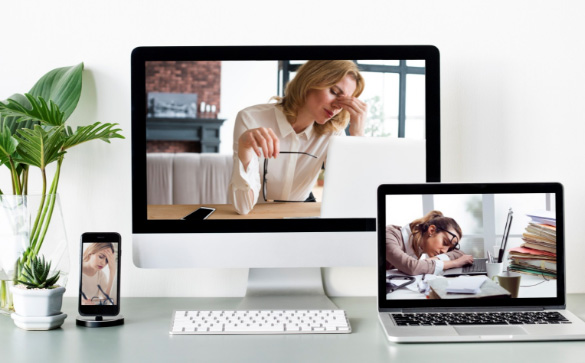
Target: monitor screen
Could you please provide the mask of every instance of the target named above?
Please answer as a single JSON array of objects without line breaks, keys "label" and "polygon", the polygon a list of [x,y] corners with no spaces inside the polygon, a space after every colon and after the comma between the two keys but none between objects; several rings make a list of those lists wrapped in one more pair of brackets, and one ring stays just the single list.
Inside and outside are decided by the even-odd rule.
[{"label": "monitor screen", "polygon": [[[132,55],[133,233],[230,232],[260,232],[375,231],[375,204],[369,208],[370,214],[359,213],[351,204],[370,197],[375,201],[375,187],[349,180],[358,173],[365,180],[375,181],[367,171],[376,169],[375,147],[386,147],[384,140],[412,140],[412,144],[397,146],[412,148],[417,170],[422,170],[422,181],[440,181],[439,53],[433,46],[264,46],[256,47],[137,47]],[[355,158],[335,161],[329,153],[335,142],[340,150],[355,148]],[[339,209],[332,200],[340,200],[348,206],[343,214],[333,213]],[[394,175],[406,175],[407,171],[397,166]],[[349,187],[350,194],[335,184]],[[343,177],[342,169],[351,172]]]},{"label": "monitor screen", "polygon": [[437,185],[381,187],[383,202],[379,207],[380,218],[378,222],[379,248],[386,253],[379,254],[379,278],[387,280],[385,291],[380,291],[381,306],[469,306],[507,304],[519,306],[530,304],[527,300],[538,301],[559,301],[564,295],[562,186],[553,183],[500,184],[499,185],[447,184]]}]

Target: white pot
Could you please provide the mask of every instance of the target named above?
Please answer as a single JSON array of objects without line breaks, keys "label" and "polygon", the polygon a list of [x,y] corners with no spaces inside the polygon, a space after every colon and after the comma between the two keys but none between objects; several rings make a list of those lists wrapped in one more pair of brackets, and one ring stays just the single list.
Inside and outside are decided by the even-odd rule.
[{"label": "white pot", "polygon": [[11,288],[15,313],[23,317],[39,317],[56,315],[61,314],[63,295],[65,291],[65,287],[59,287],[52,289],[31,289],[21,288],[22,285],[11,286]]}]

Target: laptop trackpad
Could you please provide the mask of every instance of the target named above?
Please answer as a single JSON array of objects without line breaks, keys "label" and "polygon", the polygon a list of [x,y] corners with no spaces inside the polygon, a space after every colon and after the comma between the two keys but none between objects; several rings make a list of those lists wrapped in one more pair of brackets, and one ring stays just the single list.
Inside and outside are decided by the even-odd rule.
[{"label": "laptop trackpad", "polygon": [[528,334],[526,330],[522,327],[518,326],[456,326],[455,329],[459,335],[476,335],[480,336],[491,335],[498,335],[502,336],[511,335],[524,335]]}]

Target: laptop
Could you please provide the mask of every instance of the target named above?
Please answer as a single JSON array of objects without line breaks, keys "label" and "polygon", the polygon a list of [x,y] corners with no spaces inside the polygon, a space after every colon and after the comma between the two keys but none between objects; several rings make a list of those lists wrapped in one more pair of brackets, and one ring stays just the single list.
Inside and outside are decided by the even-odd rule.
[{"label": "laptop", "polygon": [[506,220],[501,245],[494,245],[494,253],[493,255],[487,252],[488,258],[475,258],[472,264],[461,267],[448,269],[444,271],[443,276],[453,277],[461,275],[487,275],[487,262],[489,261],[501,263],[504,256],[505,251],[513,218],[512,208],[510,208]]},{"label": "laptop", "polygon": [[[330,139],[325,166],[324,183],[321,211],[321,218],[376,218],[376,195],[373,191],[382,183],[421,183],[426,182],[426,141],[422,140],[382,137],[357,137],[337,136]],[[363,162],[374,159],[377,167],[372,169],[372,162]],[[422,166],[417,168],[412,165]]]},{"label": "laptop", "polygon": [[[585,323],[566,309],[563,186],[557,183],[455,184],[428,183],[424,184],[391,184],[379,186],[377,195],[378,209],[378,305],[380,322],[389,340],[398,343],[421,342],[451,342],[585,340]],[[432,210],[439,211],[446,217],[451,217],[463,232],[459,247],[462,252],[480,258],[494,251],[494,241],[502,240],[504,234],[509,233],[504,253],[509,258],[503,261],[504,271],[492,280],[484,276],[469,276],[447,277],[433,270],[427,261],[407,254],[414,254],[405,247],[402,251],[413,259],[401,256],[399,239],[409,236],[407,226]],[[495,222],[504,218],[509,207],[514,209],[514,226],[507,231]],[[432,243],[423,239],[419,246],[433,258]],[[544,212],[556,226],[533,217]],[[467,283],[473,279],[474,289],[462,289],[462,282]],[[541,234],[533,231],[547,231]],[[389,254],[386,248],[393,248]]]}]

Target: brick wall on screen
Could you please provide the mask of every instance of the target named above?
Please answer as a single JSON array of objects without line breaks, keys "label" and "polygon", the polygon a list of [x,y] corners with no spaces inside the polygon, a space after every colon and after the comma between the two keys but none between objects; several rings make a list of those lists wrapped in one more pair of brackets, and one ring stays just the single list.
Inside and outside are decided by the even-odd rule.
[{"label": "brick wall on screen", "polygon": [[173,61],[146,62],[146,92],[194,93],[198,95],[198,103],[205,102],[206,104],[215,105],[217,109],[216,112],[220,111],[220,93],[221,71],[221,62],[217,61],[201,61],[195,62]]},{"label": "brick wall on screen", "polygon": [[[213,114],[209,113],[202,114],[200,109],[197,117],[215,118],[220,110],[220,99],[221,65],[220,61],[152,61],[146,63],[145,69],[146,85],[146,92],[187,93],[193,93],[197,94],[198,109],[202,101],[207,105],[215,105],[217,111]],[[199,152],[201,146],[179,141],[149,141],[147,144],[147,152]]]}]

